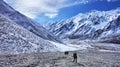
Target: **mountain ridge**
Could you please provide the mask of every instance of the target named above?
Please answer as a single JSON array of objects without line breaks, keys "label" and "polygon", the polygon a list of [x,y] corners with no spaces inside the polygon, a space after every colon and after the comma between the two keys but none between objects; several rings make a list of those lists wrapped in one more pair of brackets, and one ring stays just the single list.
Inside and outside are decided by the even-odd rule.
[{"label": "mountain ridge", "polygon": [[[60,21],[61,22],[57,22],[50,25],[48,25],[48,29],[52,32],[57,36],[63,39],[78,39],[83,40],[90,39],[94,40],[98,39],[96,40],[101,40],[108,37],[113,34],[113,33],[117,33],[114,35],[120,34],[119,29],[120,31],[120,27],[119,24],[120,20],[118,20],[120,16],[120,8],[118,8],[113,10],[107,11],[99,11],[95,10],[88,12],[84,14],[83,13],[79,13],[79,14],[69,19]],[[112,26],[110,29],[106,29],[111,26]],[[108,35],[109,33],[110,35]],[[53,28],[50,28],[51,27]]]}]

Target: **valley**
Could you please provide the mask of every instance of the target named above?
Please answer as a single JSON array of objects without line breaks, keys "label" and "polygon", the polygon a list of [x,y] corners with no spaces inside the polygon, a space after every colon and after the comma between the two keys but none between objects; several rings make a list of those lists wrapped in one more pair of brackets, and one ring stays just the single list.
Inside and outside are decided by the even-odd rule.
[{"label": "valley", "polygon": [[[118,7],[115,8],[110,10],[95,10],[93,9],[88,12],[82,13],[79,12],[78,14],[73,16],[70,19],[69,17],[65,19],[65,17],[63,20],[58,18],[59,19],[54,18],[54,20],[56,19],[57,21],[53,21],[49,24],[50,19],[53,19],[53,16],[58,16],[59,10],[60,9],[62,9],[61,1],[64,2],[64,0],[52,0],[56,2],[53,3],[48,3],[53,1],[46,0],[36,0],[34,4],[32,4],[32,0],[31,1],[30,6],[28,3],[24,3],[25,5],[23,6],[29,5],[30,11],[26,9],[28,14],[30,14],[28,13],[34,9],[30,9],[33,8],[37,7],[32,5],[36,5],[38,2],[36,1],[42,2],[40,1],[45,1],[46,5],[43,4],[43,6],[51,6],[47,8],[43,7],[41,7],[46,9],[38,11],[41,12],[49,12],[47,13],[41,13],[36,15],[37,18],[31,18],[26,15],[22,14],[21,10],[17,10],[11,4],[7,3],[13,0],[0,0],[0,67],[120,67],[120,8]],[[57,2],[60,2],[59,8],[57,8],[56,7],[55,12],[50,12],[53,11],[55,9],[51,9],[52,6],[54,8],[54,3],[58,3]],[[73,62],[74,58],[73,57],[74,52],[75,53],[77,54],[77,63]],[[42,25],[39,24],[43,22],[36,22],[36,21],[45,19],[46,22]],[[23,0],[23,2],[26,1],[30,2],[30,0]],[[14,3],[18,1],[19,0],[15,0]],[[75,3],[80,0],[75,0],[76,1]],[[63,8],[67,8],[67,6]],[[32,13],[36,13],[36,11]],[[50,16],[49,18],[46,16]],[[67,14],[64,15],[67,16]],[[21,0],[19,1],[22,2]],[[21,9],[21,4],[20,7]],[[47,11],[44,10],[49,10]],[[45,17],[43,18],[40,17]]]},{"label": "valley", "polygon": [[[46,52],[40,53],[42,52],[36,53],[31,53],[27,54],[29,53],[20,54],[4,55],[0,55],[0,67],[120,67],[120,44],[115,44],[101,43],[97,44],[99,43],[93,44],[91,42],[91,44],[93,48],[83,49],[84,50],[71,51],[67,51],[69,52],[68,55],[65,55],[64,52]],[[77,53],[78,58],[78,62],[77,63],[73,62],[73,53]],[[111,46],[104,46],[105,44],[109,45]]]}]

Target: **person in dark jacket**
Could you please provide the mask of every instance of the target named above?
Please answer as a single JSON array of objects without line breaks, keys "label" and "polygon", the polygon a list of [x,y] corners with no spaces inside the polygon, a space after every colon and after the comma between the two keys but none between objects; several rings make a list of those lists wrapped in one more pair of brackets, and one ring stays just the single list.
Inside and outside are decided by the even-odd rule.
[{"label": "person in dark jacket", "polygon": [[73,60],[74,58],[73,62],[77,63],[77,53],[73,53]]},{"label": "person in dark jacket", "polygon": [[70,53],[67,51],[65,51],[64,54],[67,55]]}]

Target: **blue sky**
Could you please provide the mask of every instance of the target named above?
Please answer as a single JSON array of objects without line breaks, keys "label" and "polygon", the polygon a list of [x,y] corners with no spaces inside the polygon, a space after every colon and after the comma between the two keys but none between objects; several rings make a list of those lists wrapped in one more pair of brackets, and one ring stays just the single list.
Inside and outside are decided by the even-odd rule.
[{"label": "blue sky", "polygon": [[79,13],[83,13],[88,12],[92,10],[106,11],[108,10],[115,9],[119,7],[120,7],[120,0],[3,0],[6,2],[10,5],[15,9],[27,16],[42,24],[48,22],[55,22],[63,19],[67,19],[76,15]]}]

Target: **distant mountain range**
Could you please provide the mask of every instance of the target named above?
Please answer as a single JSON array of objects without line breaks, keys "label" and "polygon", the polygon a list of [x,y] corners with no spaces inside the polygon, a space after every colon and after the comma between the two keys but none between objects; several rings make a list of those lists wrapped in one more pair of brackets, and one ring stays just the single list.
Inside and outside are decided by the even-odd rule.
[{"label": "distant mountain range", "polygon": [[82,14],[84,13],[81,13],[71,18],[66,20],[62,20],[58,22],[57,22],[47,25],[48,29],[52,32],[57,36],[63,39],[72,39],[76,40],[74,39],[81,40],[95,40],[101,42],[105,42],[120,43],[120,8],[118,8],[113,10],[107,11],[101,11],[93,10],[89,12]]}]

